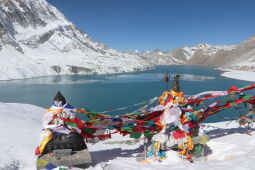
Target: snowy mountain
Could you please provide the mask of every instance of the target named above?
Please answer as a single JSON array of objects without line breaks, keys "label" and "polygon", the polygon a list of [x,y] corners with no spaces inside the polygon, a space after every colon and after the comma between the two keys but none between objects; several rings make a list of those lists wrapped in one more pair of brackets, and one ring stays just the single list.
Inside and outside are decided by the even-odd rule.
[{"label": "snowy mountain", "polygon": [[255,35],[254,35],[242,43],[238,46],[225,57],[229,60],[222,65],[222,69],[228,70],[232,70],[251,71],[255,72]]},{"label": "snowy mountain", "polygon": [[[185,170],[189,169],[204,170],[220,170],[224,169],[239,170],[243,169],[248,170],[254,170],[254,165],[255,155],[254,151],[255,143],[255,131],[251,131],[251,135],[246,135],[247,129],[240,128],[236,122],[232,121],[233,122],[227,122],[204,124],[202,128],[210,137],[210,141],[207,143],[206,156],[201,159],[194,162],[193,164],[179,157],[177,151],[168,151],[167,154],[168,158],[162,162],[157,162],[150,164],[141,163],[136,161],[137,157],[141,157],[143,150],[143,140],[137,141],[130,139],[128,135],[124,137],[115,133],[111,139],[94,144],[88,144],[88,148],[94,161],[88,165],[88,170],[128,170],[132,169],[149,170],[157,169],[159,170],[172,169]],[[0,134],[1,138],[0,143],[0,170],[7,170],[17,169],[28,170],[35,170],[36,160],[34,154],[34,150],[38,143],[42,126],[41,121],[45,109],[36,106],[25,104],[16,104],[0,103],[0,113],[2,130],[0,130]]]},{"label": "snowy mountain", "polygon": [[32,77],[61,74],[96,74],[135,71],[149,68],[149,64],[139,57],[133,55],[125,54],[109,48],[103,44],[93,40],[86,34],[82,32],[64,17],[57,9],[46,2],[46,0],[0,0],[0,80],[27,78]]},{"label": "snowy mountain", "polygon": [[189,65],[193,65],[212,66],[218,66],[222,64],[222,59],[218,60],[218,59],[216,60],[214,59],[218,57],[223,58],[223,56],[227,54],[236,48],[236,45],[225,45],[213,46],[206,44],[202,44],[198,46],[200,47],[198,48],[196,48],[195,53],[190,58],[187,63]]},{"label": "snowy mountain", "polygon": [[175,50],[166,51],[156,50],[152,51],[140,52],[136,52],[128,53],[138,55],[142,58],[158,65],[170,65],[174,64],[187,65],[210,66],[214,66],[218,67],[223,70],[232,71],[250,71],[255,72],[255,35],[254,35],[239,45],[224,45],[214,46],[207,44],[199,44],[194,46],[188,47],[186,46],[174,49]]},{"label": "snowy mountain", "polygon": [[236,46],[234,45],[228,45],[214,46],[204,43],[206,44],[200,44],[193,46],[189,47],[185,46],[168,51],[155,50],[150,52],[151,51],[139,52],[129,52],[129,54],[136,54],[140,56],[142,58],[158,65],[170,65],[174,64],[191,65],[206,65],[210,66],[219,64],[218,61],[214,61],[214,58],[219,55],[221,55],[228,52],[233,50]]}]

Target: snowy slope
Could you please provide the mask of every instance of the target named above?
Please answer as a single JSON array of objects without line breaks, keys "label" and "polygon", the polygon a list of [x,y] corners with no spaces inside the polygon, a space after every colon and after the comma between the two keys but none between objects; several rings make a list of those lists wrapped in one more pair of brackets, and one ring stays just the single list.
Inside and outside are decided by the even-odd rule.
[{"label": "snowy slope", "polygon": [[122,72],[142,70],[149,67],[148,63],[134,55],[125,54],[109,48],[103,44],[93,40],[86,34],[82,32],[64,17],[57,9],[46,2],[46,0],[0,0],[0,80],[27,78],[31,77],[51,75],[62,74],[96,74]]},{"label": "snowy slope", "polygon": [[[136,161],[136,157],[142,154],[142,141],[138,142],[139,143],[134,142],[130,145],[127,140],[131,140],[128,136],[122,137],[119,135],[114,135],[112,139],[100,142],[94,145],[89,144],[88,147],[92,155],[93,161],[89,166],[88,169],[93,170],[125,170],[136,169],[147,170],[160,169],[164,170],[168,169],[185,170],[189,169],[194,170],[222,170],[223,168],[226,170],[254,170],[255,153],[254,152],[255,142],[254,131],[251,136],[244,133],[247,130],[239,128],[234,121],[227,126],[225,121],[220,123],[215,123],[205,124],[204,130],[213,138],[208,142],[207,157],[199,161],[196,161],[192,164],[178,157],[176,152],[172,151],[167,151],[168,159],[161,163],[147,164],[140,163]],[[37,144],[41,126],[41,119],[44,109],[35,106],[23,104],[12,104],[0,103],[1,128],[0,133],[1,138],[0,143],[0,169],[7,167],[15,161],[19,163],[19,168],[23,170],[31,170],[35,169],[35,158],[33,154],[34,149]]]}]

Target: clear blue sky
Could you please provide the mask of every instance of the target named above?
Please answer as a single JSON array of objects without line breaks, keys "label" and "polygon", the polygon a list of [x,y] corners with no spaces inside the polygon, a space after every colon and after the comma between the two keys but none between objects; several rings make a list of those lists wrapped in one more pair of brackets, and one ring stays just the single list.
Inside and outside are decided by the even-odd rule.
[{"label": "clear blue sky", "polygon": [[213,45],[228,44],[239,44],[250,36],[255,34],[255,0],[46,0],[56,7],[71,21],[80,29],[90,35],[92,38],[105,44],[112,48],[119,50],[152,50],[157,49],[168,50],[185,45],[189,46],[201,43],[208,43]]}]

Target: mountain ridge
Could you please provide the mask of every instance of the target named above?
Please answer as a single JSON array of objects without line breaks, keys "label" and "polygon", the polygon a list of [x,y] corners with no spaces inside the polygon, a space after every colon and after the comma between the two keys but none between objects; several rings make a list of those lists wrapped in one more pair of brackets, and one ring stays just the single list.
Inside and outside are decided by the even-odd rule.
[{"label": "mountain ridge", "polygon": [[166,51],[158,50],[141,52],[135,51],[132,52],[132,54],[136,54],[148,61],[151,61],[157,65],[170,65],[174,64],[181,65],[190,65],[211,66],[216,66],[219,64],[215,62],[213,62],[213,58],[221,53],[227,53],[231,51],[237,47],[237,45],[223,45],[213,46],[206,43],[202,43],[204,44],[198,44],[190,47],[186,46],[182,46],[172,50]]}]

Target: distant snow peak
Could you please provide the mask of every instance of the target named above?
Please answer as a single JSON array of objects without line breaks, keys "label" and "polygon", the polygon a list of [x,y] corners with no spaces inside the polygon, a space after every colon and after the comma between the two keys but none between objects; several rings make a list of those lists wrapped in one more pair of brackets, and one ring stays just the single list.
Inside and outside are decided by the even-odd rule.
[{"label": "distant snow peak", "polygon": [[[200,44],[189,47],[188,46],[184,46],[168,51],[164,51],[157,49],[156,50],[142,53],[139,54],[140,56],[148,61],[156,64],[157,65],[171,65],[175,64],[194,65],[211,65],[210,60],[210,58],[222,51],[227,52],[233,50],[236,46],[231,45],[231,46],[226,45],[220,46],[213,46],[206,43],[202,43],[204,44]],[[214,63],[211,64],[214,65]]]}]

